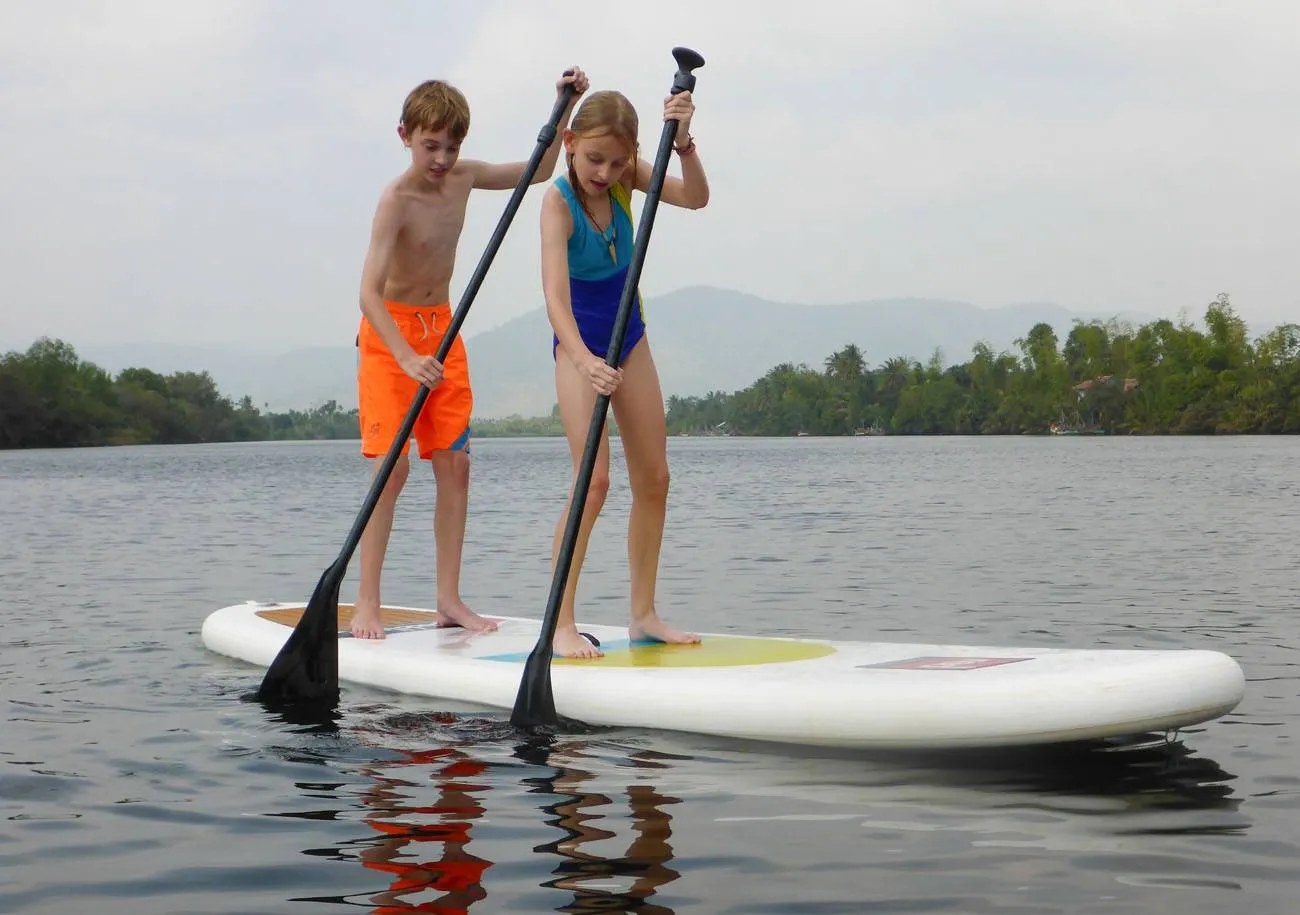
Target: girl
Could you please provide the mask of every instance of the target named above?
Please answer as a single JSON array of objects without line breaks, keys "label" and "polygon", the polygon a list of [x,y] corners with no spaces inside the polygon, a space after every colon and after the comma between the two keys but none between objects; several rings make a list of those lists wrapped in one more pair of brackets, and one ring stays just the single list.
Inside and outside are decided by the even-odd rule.
[{"label": "girl", "polygon": [[[544,194],[541,218],[543,288],[552,329],[557,398],[577,477],[597,394],[610,395],[625,454],[632,497],[628,536],[631,594],[630,638],[679,643],[699,642],[699,636],[669,627],[655,612],[655,587],[669,482],[663,397],[645,330],[639,293],[627,330],[618,370],[611,369],[605,361],[634,245],[630,191],[647,191],[652,165],[638,158],[638,117],[628,99],[616,91],[591,93],[562,135],[569,168]],[[599,449],[573,555],[573,563],[559,611],[553,646],[556,656],[592,658],[603,654],[577,631],[573,604],[589,537],[609,487],[608,427]],[[674,147],[681,164],[682,178],[665,177],[660,198],[663,203],[696,210],[708,204],[709,187],[689,129],[694,106],[689,92],[667,97],[663,119],[678,121]],[[554,534],[552,564],[554,568],[567,519],[567,505]]]}]

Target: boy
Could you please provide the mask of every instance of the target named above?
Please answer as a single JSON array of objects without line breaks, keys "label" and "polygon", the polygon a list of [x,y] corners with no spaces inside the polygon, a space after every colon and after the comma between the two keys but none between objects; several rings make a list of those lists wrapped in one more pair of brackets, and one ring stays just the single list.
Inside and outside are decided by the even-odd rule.
[{"label": "boy", "polygon": [[[443,81],[429,80],[414,88],[405,100],[397,133],[411,153],[411,165],[382,191],[376,210],[361,280],[358,379],[362,455],[373,460],[386,454],[422,382],[432,390],[412,432],[421,460],[431,461],[436,481],[435,532],[438,624],[480,631],[495,629],[497,624],[474,613],[460,598],[459,575],[468,501],[470,420],[472,399],[465,349],[458,334],[443,365],[433,357],[451,318],[450,280],[471,189],[513,190],[523,175],[526,162],[495,164],[458,158],[471,119],[464,95]],[[380,578],[396,500],[409,474],[409,457],[401,455],[360,540],[360,582],[350,629],[356,638],[384,639],[380,614]],[[589,86],[584,73],[576,67],[555,84],[559,94],[572,82],[576,92],[558,126],[566,126],[577,99]],[[531,184],[549,181],[559,156],[561,130],[544,155]]]}]

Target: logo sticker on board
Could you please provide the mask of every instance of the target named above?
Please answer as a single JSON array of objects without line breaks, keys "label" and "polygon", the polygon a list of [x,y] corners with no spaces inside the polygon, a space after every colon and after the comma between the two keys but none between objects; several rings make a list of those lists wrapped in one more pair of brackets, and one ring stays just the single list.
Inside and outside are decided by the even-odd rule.
[{"label": "logo sticker on board", "polygon": [[1024,657],[967,657],[924,656],[919,657],[862,665],[858,668],[877,669],[927,670],[969,670],[1002,665],[1032,659]]}]

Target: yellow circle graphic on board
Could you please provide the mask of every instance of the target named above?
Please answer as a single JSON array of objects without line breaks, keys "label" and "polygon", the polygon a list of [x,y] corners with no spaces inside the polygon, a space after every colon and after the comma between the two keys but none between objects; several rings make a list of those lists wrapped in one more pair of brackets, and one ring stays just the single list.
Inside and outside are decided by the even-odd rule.
[{"label": "yellow circle graphic on board", "polygon": [[555,658],[554,664],[609,667],[706,668],[757,665],[810,660],[834,654],[833,646],[811,642],[739,637],[710,636],[695,644],[637,643],[630,646],[623,642],[601,647],[605,652],[604,657],[593,659]]}]

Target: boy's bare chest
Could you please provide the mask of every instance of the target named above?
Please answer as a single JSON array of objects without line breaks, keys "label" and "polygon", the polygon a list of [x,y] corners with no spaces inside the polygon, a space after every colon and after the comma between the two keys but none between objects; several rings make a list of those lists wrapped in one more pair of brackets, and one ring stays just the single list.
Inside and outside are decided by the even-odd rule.
[{"label": "boy's bare chest", "polygon": [[411,254],[428,255],[455,249],[464,224],[465,206],[463,200],[439,204],[420,203],[408,208],[407,217],[399,241]]}]

